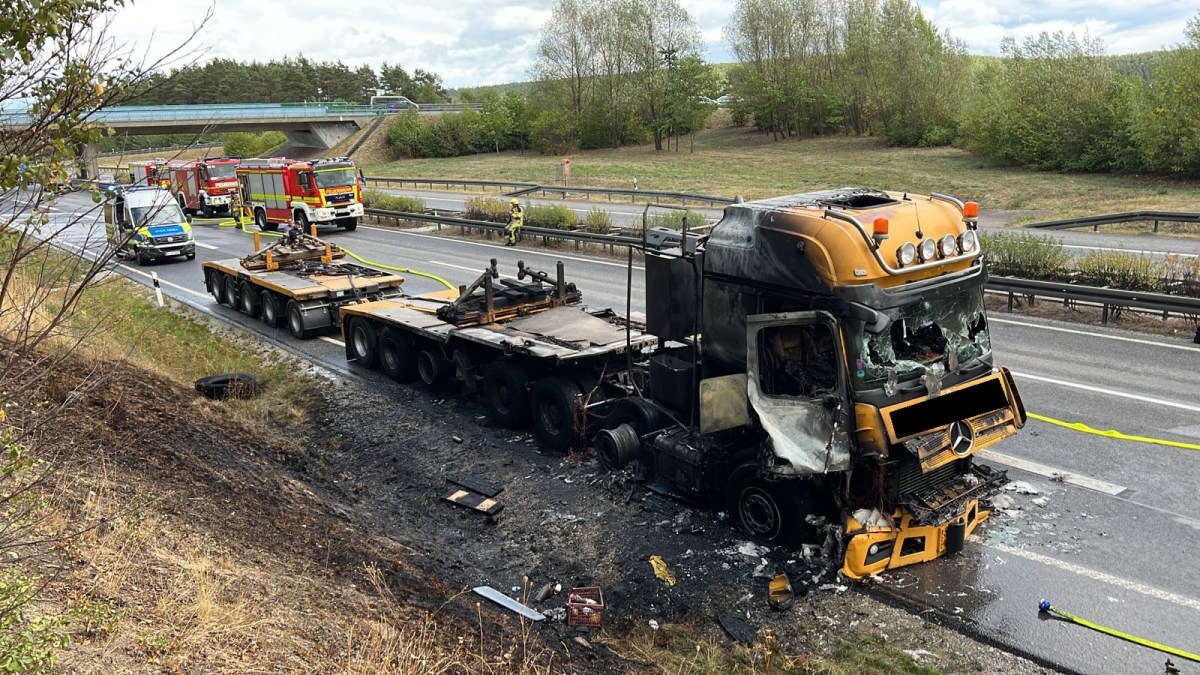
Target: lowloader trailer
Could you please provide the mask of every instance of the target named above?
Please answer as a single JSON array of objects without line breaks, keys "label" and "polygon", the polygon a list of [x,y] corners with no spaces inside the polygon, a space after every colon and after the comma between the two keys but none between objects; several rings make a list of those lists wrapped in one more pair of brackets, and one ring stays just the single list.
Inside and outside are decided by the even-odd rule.
[{"label": "lowloader trailer", "polygon": [[207,290],[219,303],[241,311],[253,318],[259,318],[270,327],[286,326],[296,339],[308,339],[340,324],[341,316],[338,310],[345,305],[402,296],[403,276],[343,260],[347,254],[337,246],[307,235],[301,235],[290,242],[286,238],[260,250],[256,234],[255,253],[245,258],[203,262],[204,280]]},{"label": "lowloader trailer", "polygon": [[664,251],[643,250],[646,257],[646,316],[585,310],[579,289],[565,281],[561,262],[555,277],[519,265],[518,281],[500,279],[494,263],[454,300],[397,298],[342,307],[347,358],[401,381],[416,377],[429,384],[456,382],[477,391],[492,418],[511,427],[531,423],[541,443],[560,450],[588,442],[610,470],[630,465],[661,491],[726,508],[742,531],[768,542],[794,544],[820,537],[820,524],[832,515],[844,536],[843,572],[852,579],[957,552],[990,513],[987,502],[1007,481],[1005,474],[973,461],[977,452],[1015,434],[1027,418],[1011,373],[994,364],[982,290],[987,276],[977,231],[978,205],[949,197],[846,188],[733,204],[708,235],[683,235],[683,247]]}]

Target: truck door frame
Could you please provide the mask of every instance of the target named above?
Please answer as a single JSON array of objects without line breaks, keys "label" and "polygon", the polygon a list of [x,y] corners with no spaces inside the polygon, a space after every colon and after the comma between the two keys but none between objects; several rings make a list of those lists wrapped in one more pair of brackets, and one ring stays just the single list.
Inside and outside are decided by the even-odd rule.
[{"label": "truck door frame", "polygon": [[[825,311],[797,311],[751,315],[746,318],[746,345],[747,393],[751,408],[757,413],[761,426],[767,431],[776,460],[770,470],[779,476],[801,476],[845,471],[850,468],[853,449],[852,423],[844,340],[835,316]],[[824,325],[829,331],[834,353],[836,386],[833,391],[813,396],[768,394],[764,392],[761,377],[759,334],[766,329],[785,326],[802,326]]]}]

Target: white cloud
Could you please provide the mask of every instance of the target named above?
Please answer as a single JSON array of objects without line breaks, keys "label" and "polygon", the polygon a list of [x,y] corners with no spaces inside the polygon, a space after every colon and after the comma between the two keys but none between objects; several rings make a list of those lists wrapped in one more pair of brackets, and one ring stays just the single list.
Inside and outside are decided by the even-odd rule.
[{"label": "white cloud", "polygon": [[[364,64],[399,63],[408,69],[421,68],[439,73],[449,87],[460,87],[525,80],[534,58],[540,25],[550,17],[555,0],[405,0],[401,2],[329,0],[141,0],[118,11],[112,28],[117,36],[157,55],[182,42],[211,8],[214,14],[197,39],[206,50],[201,59],[220,57],[262,61],[302,53],[315,60],[339,60],[352,67]],[[1110,54],[1147,51],[1182,43],[1184,22],[1198,9],[1192,0],[1020,0],[999,3],[994,0],[921,0],[917,2],[934,24],[966,42],[971,52],[997,54],[1002,37],[1010,34],[1020,39],[1043,30],[1088,31],[1103,40]],[[732,60],[721,34],[735,6],[735,0],[680,0],[699,27],[709,61]]]}]

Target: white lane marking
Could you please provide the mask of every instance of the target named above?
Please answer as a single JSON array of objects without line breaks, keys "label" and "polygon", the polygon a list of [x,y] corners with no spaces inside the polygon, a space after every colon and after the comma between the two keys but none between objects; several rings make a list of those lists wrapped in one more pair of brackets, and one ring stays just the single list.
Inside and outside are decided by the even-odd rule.
[{"label": "white lane marking", "polygon": [[1028,472],[1048,477],[1062,476],[1063,482],[1099,492],[1112,496],[1116,496],[1126,491],[1126,487],[1105,481],[1058,469],[1042,464],[991,450],[981,450],[974,455],[979,458]]},{"label": "white lane marking", "polygon": [[1183,410],[1200,413],[1200,406],[1193,405],[1124,392],[1072,382],[1020,373],[1013,371],[1013,375],[1019,378],[1023,378],[1091,392],[1150,403]]},{"label": "white lane marking", "polygon": [[197,241],[194,245],[210,250],[219,250],[219,247],[201,242]]},{"label": "white lane marking", "polygon": [[[434,260],[427,260],[426,263],[472,272],[481,273],[481,271],[477,268],[458,265]],[[518,277],[501,274],[500,276],[503,278],[516,280]]]},{"label": "white lane marking", "polygon": [[1121,252],[1164,257],[1173,255],[1185,258],[1196,258],[1196,254],[1183,253],[1167,251],[1160,251],[1120,248],[1093,246],[1063,244],[1062,248],[1117,252]]},{"label": "white lane marking", "polygon": [[1071,329],[999,318],[994,316],[989,316],[988,321],[994,323],[1008,324],[1092,337],[1096,337],[1120,341],[1181,350],[1200,353],[1200,347],[1193,347],[1188,345],[1167,343],[1151,340],[1112,335],[1101,333]]},{"label": "white lane marking", "polygon": [[1170,603],[1195,611],[1200,611],[1200,600],[1190,597],[1181,595],[1112,575],[1080,565],[1060,560],[1038,553],[1006,544],[985,542],[979,535],[970,535],[969,539],[991,549],[1039,563],[1127,590]]},{"label": "white lane marking", "polygon": [[341,340],[327,336],[319,336],[319,339],[330,343],[345,347],[345,342]]},{"label": "white lane marking", "polygon": [[[211,296],[206,293],[202,293],[160,278],[158,283],[206,299]],[[76,249],[80,255],[94,262],[97,258],[95,254],[75,244],[63,241],[58,244]],[[142,276],[148,279],[153,279],[151,274],[135,268],[119,263],[116,267]],[[199,308],[205,311],[211,311],[207,308],[203,306]]]},{"label": "white lane marking", "polygon": [[[522,254],[546,256],[557,259],[572,260],[585,263],[589,263],[626,269],[627,264],[599,260],[575,256],[565,255],[525,248],[512,248],[499,245],[454,238],[455,242],[499,250],[510,249]],[[370,226],[360,225],[360,229],[364,229],[444,241],[451,239],[448,237],[422,234],[396,229],[379,228]],[[634,270],[645,270],[642,266],[634,265]]]}]

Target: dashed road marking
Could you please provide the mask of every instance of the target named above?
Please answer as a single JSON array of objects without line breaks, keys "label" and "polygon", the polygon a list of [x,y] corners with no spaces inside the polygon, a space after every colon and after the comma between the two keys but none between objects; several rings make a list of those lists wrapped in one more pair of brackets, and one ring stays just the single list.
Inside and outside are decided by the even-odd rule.
[{"label": "dashed road marking", "polygon": [[1046,477],[1061,477],[1065,483],[1074,485],[1113,496],[1119,495],[1129,489],[1116,484],[1063,470],[1058,469],[1042,464],[991,450],[980,450],[975,456],[982,459]]},{"label": "dashed road marking", "polygon": [[218,250],[220,247],[216,246],[197,241],[195,243],[196,246],[210,250]]},{"label": "dashed road marking", "polygon": [[345,342],[341,340],[327,336],[319,336],[319,339],[345,348]]},{"label": "dashed road marking", "polygon": [[[455,238],[456,242],[469,245],[493,249],[510,250],[525,255],[535,255],[565,260],[571,260],[580,262],[620,268],[625,270],[626,264],[581,257],[541,251],[534,249],[518,247],[514,249],[506,246]],[[450,238],[441,236],[424,234],[395,229],[382,228],[360,225],[360,229],[364,229],[388,233],[445,241]],[[634,270],[644,270],[643,266],[634,265]]]}]

